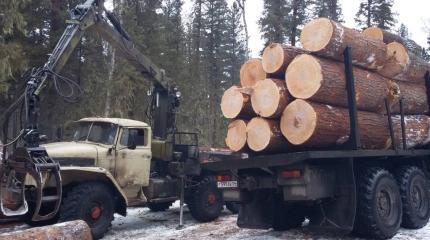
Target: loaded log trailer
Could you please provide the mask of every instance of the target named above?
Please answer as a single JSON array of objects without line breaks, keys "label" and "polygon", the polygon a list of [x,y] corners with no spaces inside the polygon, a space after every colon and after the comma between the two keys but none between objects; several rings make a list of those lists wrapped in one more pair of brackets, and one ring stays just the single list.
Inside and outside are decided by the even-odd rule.
[{"label": "loaded log trailer", "polygon": [[[2,115],[1,120],[3,124],[2,155],[0,159],[0,218],[14,219],[19,218],[34,226],[82,219],[90,226],[92,238],[100,238],[108,231],[115,213],[126,215],[128,206],[146,206],[155,211],[163,211],[169,208],[174,201],[180,200],[181,211],[180,218],[181,226],[184,202],[188,205],[192,216],[199,221],[206,222],[216,219],[223,208],[224,202],[215,182],[216,172],[207,171],[201,167],[200,161],[204,154],[199,151],[198,134],[181,132],[176,129],[175,115],[180,104],[181,95],[171,79],[165,76],[165,72],[140,51],[115,16],[104,8],[104,0],[88,0],[73,9],[65,31],[45,64],[26,73],[23,78],[25,89]],[[59,95],[75,103],[79,97],[75,94],[82,92],[79,85],[59,74],[86,30],[95,32],[106,40],[142,74],[142,81],[148,81],[152,84],[151,99],[148,110],[148,114],[152,124],[128,119],[110,118],[86,118],[79,121],[72,141],[46,144],[40,144],[47,138],[41,134],[39,126],[39,103],[42,90],[52,80]],[[22,119],[21,130],[10,142],[8,136],[11,119]],[[72,89],[71,93],[63,93],[57,84],[66,84]],[[49,227],[43,232],[62,232]],[[69,225],[60,223],[59,227],[66,231]],[[227,204],[228,208],[234,211],[234,204]]]},{"label": "loaded log trailer", "polygon": [[[363,118],[363,114],[373,114],[357,111],[361,107],[370,107],[356,100],[364,100],[356,95],[357,81],[363,76],[355,76],[357,71],[352,64],[362,64],[364,68],[375,67],[374,63],[354,61],[354,48],[349,45],[340,53],[344,57],[334,56],[343,62],[344,76],[331,77],[330,80],[343,78],[346,86],[346,99],[337,97],[337,104],[346,107],[346,122],[347,126],[325,126],[327,131],[319,131],[320,135],[295,135],[297,141],[307,140],[310,145],[302,146],[282,143],[281,151],[268,148],[279,143],[278,130],[274,129],[270,119],[266,119],[270,128],[271,138],[260,149],[256,140],[249,141],[250,135],[256,133],[253,139],[264,138],[262,128],[249,127],[249,120],[233,120],[229,127],[240,133],[246,130],[248,137],[248,147],[244,147],[243,139],[227,136],[226,143],[238,153],[228,156],[214,156],[204,164],[204,168],[214,171],[224,171],[227,165],[236,174],[233,179],[219,179],[217,184],[226,200],[240,202],[240,209],[237,222],[238,226],[244,228],[285,230],[302,226],[305,219],[309,219],[309,227],[340,230],[348,233],[353,232],[361,236],[379,239],[392,238],[398,231],[400,226],[411,229],[418,229],[427,225],[430,215],[430,194],[429,189],[430,167],[430,150],[427,139],[423,139],[425,144],[418,147],[413,144],[418,139],[412,139],[405,124],[407,121],[405,101],[417,96],[400,95],[398,99],[383,98],[383,109],[376,105],[377,101],[371,103],[374,111],[381,111],[385,113],[385,125],[371,125],[381,120],[372,120],[372,116]],[[327,105],[311,104],[299,99],[290,105],[306,113],[308,106],[317,115],[319,106],[332,107]],[[324,142],[334,137],[327,134],[348,129],[345,139],[332,146],[324,146]],[[365,146],[374,143],[381,143],[380,139],[372,139],[372,131],[378,131],[374,134],[377,138],[382,126],[386,126],[385,131],[390,134],[385,146],[377,145]],[[430,75],[428,70],[424,78],[426,95],[430,94]],[[391,114],[393,104],[398,108],[396,117]],[[308,127],[315,132],[318,126],[307,126],[304,122],[302,129]],[[428,136],[428,126],[423,125],[424,136]],[[248,99],[244,96],[243,105],[248,104]],[[297,118],[294,124],[303,124]],[[369,74],[365,77],[374,76],[380,79],[380,76]],[[238,111],[229,113],[239,116]],[[275,107],[271,113],[277,113]],[[258,88],[258,82],[254,88]]]}]

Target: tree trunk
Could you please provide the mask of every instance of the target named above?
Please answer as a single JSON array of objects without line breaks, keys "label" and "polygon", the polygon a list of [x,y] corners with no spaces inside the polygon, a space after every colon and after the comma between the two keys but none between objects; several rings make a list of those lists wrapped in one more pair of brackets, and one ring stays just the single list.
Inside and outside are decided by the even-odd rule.
[{"label": "tree trunk", "polygon": [[232,86],[224,92],[221,101],[221,109],[224,116],[229,119],[240,117],[247,119],[251,118],[255,115],[252,109],[250,98],[250,89],[242,88],[236,86]]},{"label": "tree trunk", "polygon": [[430,71],[430,63],[429,63],[417,56],[408,52],[408,51],[401,43],[393,42],[387,45],[387,60],[386,64],[383,68],[378,71],[381,75],[401,81],[405,81],[419,83],[425,84],[425,76],[428,71]]},{"label": "tree trunk", "polygon": [[265,79],[266,77],[266,73],[265,73],[263,68],[261,59],[255,58],[254,58],[245,62],[242,66],[240,70],[240,80],[242,87],[253,87],[257,82]]},{"label": "tree trunk", "polygon": [[387,51],[386,45],[382,41],[373,39],[368,37],[353,29],[346,28],[340,24],[325,18],[319,18],[306,24],[302,31],[300,39],[304,49],[332,59],[343,61],[344,58],[343,53],[346,47],[348,46],[352,47],[352,59],[354,65],[363,67],[372,70],[381,68],[384,64],[386,59]]},{"label": "tree trunk", "polygon": [[[289,66],[285,76],[287,88],[292,96],[296,98],[312,100],[313,101],[344,107],[348,106],[345,76],[343,64],[305,54],[297,57]],[[359,110],[375,112],[385,112],[385,98],[392,102],[398,99],[399,90],[397,84],[377,74],[358,68],[354,68],[356,99],[357,107]]]},{"label": "tree trunk", "polygon": [[[414,115],[419,114],[425,114],[429,112],[429,108],[427,94],[425,85],[404,82],[398,81],[397,84],[400,90],[400,97],[403,97],[403,104],[404,114]],[[400,113],[399,103],[400,102],[396,101],[393,106],[392,113]]]},{"label": "tree trunk", "polygon": [[422,47],[412,40],[404,38],[396,34],[387,31],[377,27],[371,27],[364,30],[363,34],[369,37],[371,37],[375,39],[380,40],[387,44],[394,42],[397,42],[403,45],[411,52],[416,55],[420,55],[422,50]]},{"label": "tree trunk", "polygon": [[[430,117],[423,115],[410,115],[405,117],[405,130],[406,142],[407,148],[412,148],[422,146],[428,144],[430,141]],[[400,116],[396,115],[398,116],[393,116],[393,122],[395,137],[395,143],[398,148],[402,149],[402,140]]]},{"label": "tree trunk", "polygon": [[225,140],[225,142],[228,148],[233,151],[236,152],[242,151],[246,149],[247,136],[246,129],[247,125],[247,121],[245,120],[238,119],[233,121],[228,125],[228,127],[227,136]]},{"label": "tree trunk", "polygon": [[302,49],[290,46],[283,45],[278,43],[273,43],[264,49],[262,59],[262,63],[264,71],[272,77],[277,78],[284,78],[285,72],[288,66],[295,57],[301,54],[307,53]]},{"label": "tree trunk", "polygon": [[257,117],[249,122],[247,126],[247,142],[250,149],[256,152],[264,152],[269,153],[284,151],[288,150],[288,144],[281,132],[279,126],[279,121]]},{"label": "tree trunk", "polygon": [[251,99],[252,107],[255,113],[263,117],[270,118],[278,118],[281,114],[284,109],[290,101],[290,95],[287,90],[286,86],[285,81],[277,79],[267,79],[263,81],[259,81],[254,87],[251,95]]},{"label": "tree trunk", "polygon": [[88,225],[82,220],[73,221],[67,222],[41,227],[32,228],[24,230],[20,230],[7,233],[0,234],[0,239],[5,240],[17,240],[40,239],[52,239],[73,240],[77,239],[86,240],[91,240],[92,238],[91,231]]},{"label": "tree trunk", "polygon": [[[298,99],[288,105],[282,115],[280,126],[283,134],[291,144],[312,147],[332,147],[346,143],[349,139],[350,130],[349,119],[349,113],[347,109],[334,107],[305,101],[305,100]],[[390,138],[387,121],[386,117],[382,115],[373,113],[360,111],[358,114],[358,125],[362,147],[365,149],[387,149],[390,145]]]}]

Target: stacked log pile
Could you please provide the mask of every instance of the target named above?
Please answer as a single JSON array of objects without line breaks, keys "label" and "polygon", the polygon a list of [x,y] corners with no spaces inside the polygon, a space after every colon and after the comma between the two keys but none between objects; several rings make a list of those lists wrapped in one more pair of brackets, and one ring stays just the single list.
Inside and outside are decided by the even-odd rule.
[{"label": "stacked log pile", "polygon": [[[385,149],[402,146],[402,138],[400,110],[400,98],[403,104],[406,144],[408,148],[420,147],[430,142],[430,127],[429,106],[425,77],[430,70],[430,64],[413,53],[410,41],[405,40],[395,35],[376,28],[367,29],[363,32],[347,28],[329,19],[319,18],[307,23],[301,33],[300,41],[303,48],[299,48],[273,43],[266,47],[261,59],[251,59],[242,66],[240,74],[241,86],[235,86],[225,91],[221,104],[222,111],[225,117],[232,120],[228,127],[226,145],[233,151],[276,152],[292,152],[297,146],[301,149],[324,148],[337,148],[348,142],[350,133],[348,97],[343,54],[346,47],[351,47],[356,99],[358,128],[363,149]],[[391,137],[387,115],[386,100],[390,112],[394,114],[392,118],[394,137]]]}]

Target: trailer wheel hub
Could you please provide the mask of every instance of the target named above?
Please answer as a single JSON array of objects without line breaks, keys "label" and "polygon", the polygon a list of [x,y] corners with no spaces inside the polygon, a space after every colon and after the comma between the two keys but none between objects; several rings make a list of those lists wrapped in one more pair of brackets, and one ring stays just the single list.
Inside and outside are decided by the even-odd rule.
[{"label": "trailer wheel hub", "polygon": [[212,205],[216,203],[216,198],[215,194],[211,193],[208,195],[207,201],[209,205]]},{"label": "trailer wheel hub", "polygon": [[391,211],[391,201],[389,193],[384,190],[380,191],[382,192],[379,192],[377,200],[378,201],[378,205],[380,216],[384,217],[388,217],[390,215]]},{"label": "trailer wheel hub", "polygon": [[101,215],[101,211],[102,212],[100,207],[96,206],[97,207],[93,207],[91,210],[91,216],[93,220],[97,220]]}]

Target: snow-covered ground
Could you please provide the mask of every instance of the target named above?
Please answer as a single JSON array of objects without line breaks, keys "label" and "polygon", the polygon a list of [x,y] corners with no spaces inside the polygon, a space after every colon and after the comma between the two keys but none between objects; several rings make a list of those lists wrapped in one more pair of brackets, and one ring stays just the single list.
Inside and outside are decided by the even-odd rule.
[{"label": "snow-covered ground", "polygon": [[[311,240],[315,239],[324,240],[335,240],[339,239],[354,240],[360,240],[357,238],[334,233],[321,233],[313,232],[305,227],[298,229],[282,232],[278,232],[271,230],[259,230],[241,229],[236,226],[236,221],[237,215],[231,214],[228,210],[224,210],[221,217],[216,221],[208,223],[199,223],[193,220],[186,206],[184,215],[185,223],[184,228],[177,230],[179,219],[179,204],[175,203],[167,212],[151,212],[146,208],[129,208],[127,217],[116,215],[112,228],[103,239],[106,240],[133,240],[137,239],[154,240],[179,240],[183,239],[190,240],[236,240],[240,239],[261,240],[269,240],[302,239]],[[409,230],[403,229],[392,239],[399,240],[423,240],[430,239],[430,224],[424,228],[419,230]],[[4,223],[0,222],[0,233],[29,228],[26,224],[12,223]]]},{"label": "snow-covered ground", "polygon": [[[236,216],[224,209],[222,215],[218,220],[208,223],[199,223],[193,220],[186,208],[184,217],[185,221],[185,228],[178,230],[176,228],[179,222],[179,207],[176,202],[168,211],[155,213],[151,212],[146,208],[129,208],[127,217],[116,216],[111,230],[103,239],[108,240],[143,239],[152,239],[156,240],[160,239],[173,240],[183,239],[192,240],[229,240],[244,239],[257,240],[314,239],[323,239],[328,240],[341,239],[354,240],[358,238],[332,233],[319,233],[313,232],[306,228],[299,229],[282,232],[278,232],[270,230],[257,230],[241,229],[236,226]],[[410,230],[402,229],[394,239],[399,240],[424,239],[430,239],[430,224],[424,228],[419,230]]]}]

